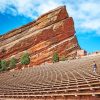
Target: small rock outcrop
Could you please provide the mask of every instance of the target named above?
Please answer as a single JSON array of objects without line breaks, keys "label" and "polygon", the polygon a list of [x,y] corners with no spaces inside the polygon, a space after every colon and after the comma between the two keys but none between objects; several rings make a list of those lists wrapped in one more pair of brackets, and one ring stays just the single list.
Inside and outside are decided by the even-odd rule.
[{"label": "small rock outcrop", "polygon": [[8,59],[13,56],[14,56],[18,59],[19,59],[23,52],[28,52],[30,56],[31,60],[31,64],[34,65],[40,64],[44,62],[51,61],[52,57],[54,52],[58,52],[58,53],[60,57],[64,55],[64,56],[68,57],[71,56],[75,56],[76,54],[77,49],[81,49],[80,48],[78,44],[77,39],[75,35],[75,32],[73,18],[69,16],[66,10],[66,6],[62,6],[60,7],[50,11],[47,13],[41,16],[36,20],[30,23],[12,31],[0,37],[0,59]]}]

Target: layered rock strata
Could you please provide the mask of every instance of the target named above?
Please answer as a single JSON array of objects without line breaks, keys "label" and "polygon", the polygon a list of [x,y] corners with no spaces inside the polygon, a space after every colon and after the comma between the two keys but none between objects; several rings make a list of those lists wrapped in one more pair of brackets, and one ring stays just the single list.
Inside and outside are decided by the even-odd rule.
[{"label": "layered rock strata", "polygon": [[69,16],[66,10],[66,6],[62,6],[60,7],[50,11],[47,13],[41,16],[36,20],[30,23],[12,31],[0,37],[0,59],[8,59],[14,56],[15,56],[18,60],[23,53],[24,52],[28,52],[30,55],[31,60],[31,64],[34,65],[40,64],[47,61],[51,61],[54,52],[58,52],[59,56],[63,56],[63,55],[67,57],[76,55],[76,50],[80,48],[78,44],[77,39],[75,35],[75,32],[73,18]]}]

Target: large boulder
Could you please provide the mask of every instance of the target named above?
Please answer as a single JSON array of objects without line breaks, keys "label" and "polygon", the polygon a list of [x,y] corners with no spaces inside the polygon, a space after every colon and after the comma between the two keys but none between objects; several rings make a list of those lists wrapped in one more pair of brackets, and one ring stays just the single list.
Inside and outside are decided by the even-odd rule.
[{"label": "large boulder", "polygon": [[[58,52],[59,56],[63,56],[63,55],[67,57],[71,56],[75,56],[76,54],[77,49],[81,49],[80,48],[78,44],[77,39],[75,35],[75,32],[73,18],[69,16],[66,10],[66,6],[62,6],[58,8],[50,11],[47,13],[41,16],[36,20],[30,23],[12,31],[0,37],[0,59],[8,59],[13,56],[15,56],[18,60],[24,51],[29,52],[31,60],[31,65],[35,65],[40,64],[44,62],[49,61],[51,60],[54,53],[54,52]],[[5,52],[2,51],[4,50]]]}]

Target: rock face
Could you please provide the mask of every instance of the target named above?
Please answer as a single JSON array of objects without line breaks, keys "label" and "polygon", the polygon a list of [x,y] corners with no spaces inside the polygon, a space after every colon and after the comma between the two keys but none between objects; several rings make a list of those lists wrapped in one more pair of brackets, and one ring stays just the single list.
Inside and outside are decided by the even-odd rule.
[{"label": "rock face", "polygon": [[65,56],[69,57],[70,56],[75,56],[76,54],[76,50],[80,48],[77,41],[75,34],[75,32],[73,18],[69,16],[66,10],[66,7],[64,6],[59,7],[59,8],[52,10],[49,12],[41,16],[35,21],[28,24],[12,31],[0,37],[0,59],[8,59],[13,56],[14,56],[18,59],[19,59],[23,52],[28,52],[30,55],[31,60],[31,64],[34,65],[40,64],[47,61],[51,61],[54,52],[58,52],[58,53],[60,57],[64,55]]}]

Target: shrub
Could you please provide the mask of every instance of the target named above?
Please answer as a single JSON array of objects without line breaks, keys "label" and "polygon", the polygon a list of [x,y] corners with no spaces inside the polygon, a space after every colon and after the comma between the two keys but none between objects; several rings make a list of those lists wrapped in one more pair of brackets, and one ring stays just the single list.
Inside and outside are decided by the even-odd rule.
[{"label": "shrub", "polygon": [[1,52],[4,53],[7,51],[3,48]]},{"label": "shrub", "polygon": [[11,58],[9,65],[10,68],[12,68],[16,67],[17,59],[13,57],[14,58]]},{"label": "shrub", "polygon": [[24,53],[21,58],[20,62],[22,63],[20,64],[26,65],[30,63],[29,53],[28,55],[28,53]]},{"label": "shrub", "polygon": [[65,61],[66,59],[67,58],[63,55],[61,58],[61,61]]},{"label": "shrub", "polygon": [[0,70],[2,68],[1,65],[1,59],[0,62]]},{"label": "shrub", "polygon": [[1,60],[1,70],[3,71],[7,70],[8,64],[6,60]]},{"label": "shrub", "polygon": [[57,52],[56,51],[53,55],[53,62],[59,62],[59,56]]}]

